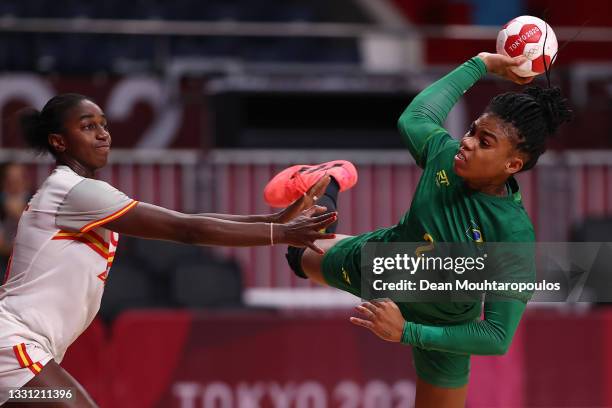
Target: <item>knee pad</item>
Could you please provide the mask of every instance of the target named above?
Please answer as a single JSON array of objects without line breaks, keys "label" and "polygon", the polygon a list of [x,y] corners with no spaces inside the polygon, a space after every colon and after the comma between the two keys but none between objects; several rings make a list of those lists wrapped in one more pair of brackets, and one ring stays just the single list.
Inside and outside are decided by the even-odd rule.
[{"label": "knee pad", "polygon": [[300,248],[289,246],[287,250],[286,257],[288,264],[294,273],[300,278],[307,279],[307,277],[303,270],[301,265],[301,261],[305,248]]}]

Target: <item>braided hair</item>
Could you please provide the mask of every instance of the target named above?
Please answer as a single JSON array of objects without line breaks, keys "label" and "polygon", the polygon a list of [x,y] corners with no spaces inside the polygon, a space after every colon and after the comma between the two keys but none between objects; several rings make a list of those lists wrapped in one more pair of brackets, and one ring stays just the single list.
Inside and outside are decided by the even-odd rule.
[{"label": "braided hair", "polygon": [[546,140],[555,134],[560,125],[571,120],[572,112],[569,107],[567,99],[563,97],[558,87],[549,88],[529,87],[522,92],[509,92],[498,95],[491,100],[485,112],[493,114],[508,123],[512,124],[518,131],[519,140],[515,147],[521,152],[526,153],[528,158],[520,171],[530,170],[537,162],[539,157],[546,149]]},{"label": "braided hair", "polygon": [[52,133],[62,133],[67,112],[84,100],[90,99],[80,94],[70,93],[58,95],[50,99],[45,105],[41,111],[31,108],[26,108],[19,113],[19,122],[22,134],[27,144],[39,154],[51,153],[55,157],[56,153],[48,141],[48,135]]}]

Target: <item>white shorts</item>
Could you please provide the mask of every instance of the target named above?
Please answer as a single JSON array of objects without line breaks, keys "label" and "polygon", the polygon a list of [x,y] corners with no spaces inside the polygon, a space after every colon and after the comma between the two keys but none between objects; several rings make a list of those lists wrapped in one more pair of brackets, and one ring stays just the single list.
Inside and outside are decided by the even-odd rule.
[{"label": "white shorts", "polygon": [[0,347],[0,405],[4,404],[9,398],[9,389],[22,387],[32,379],[35,375],[39,373],[42,369],[53,357],[38,344],[29,341],[26,343],[19,343],[12,347]]}]

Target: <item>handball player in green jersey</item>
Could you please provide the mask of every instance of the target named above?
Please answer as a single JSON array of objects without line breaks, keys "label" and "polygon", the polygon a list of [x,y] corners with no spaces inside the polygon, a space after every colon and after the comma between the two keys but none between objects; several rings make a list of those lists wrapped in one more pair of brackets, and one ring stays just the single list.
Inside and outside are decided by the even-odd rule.
[{"label": "handball player in green jersey", "polygon": [[[520,92],[503,93],[493,98],[483,113],[471,125],[460,141],[452,138],[442,125],[452,107],[466,91],[489,72],[523,85],[533,79],[519,77],[509,69],[524,62],[524,57],[511,58],[497,54],[481,53],[422,91],[410,104],[399,119],[398,126],[411,154],[423,171],[409,210],[395,226],[352,237],[339,235],[335,239],[319,242],[326,254],[307,249],[288,247],[287,259],[296,275],[361,296],[361,250],[367,242],[500,242],[531,243],[535,241],[534,229],[523,206],[515,174],[531,169],[545,150],[546,139],[556,132],[558,126],[570,119],[571,113],[558,88],[529,87]],[[482,302],[460,303],[422,303],[366,302],[357,307],[361,317],[352,317],[351,322],[369,329],[385,340],[412,345],[413,358],[417,376],[416,407],[460,407],[465,405],[471,355],[500,355],[507,351],[529,298],[524,292],[486,293],[482,320]],[[334,161],[315,166],[299,165],[285,170],[272,179],[264,191],[267,202],[276,206],[287,205],[322,177],[329,177],[331,181],[323,197],[312,197],[320,205],[335,211],[337,194],[353,186],[357,180],[357,171],[348,161]],[[504,297],[504,301],[495,301],[496,296]],[[510,270],[512,274],[521,274],[520,270]]]}]

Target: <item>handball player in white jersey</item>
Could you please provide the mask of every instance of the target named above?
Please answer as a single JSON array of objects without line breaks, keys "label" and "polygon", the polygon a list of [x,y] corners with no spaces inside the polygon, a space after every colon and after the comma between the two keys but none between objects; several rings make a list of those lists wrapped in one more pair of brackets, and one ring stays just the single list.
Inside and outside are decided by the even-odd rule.
[{"label": "handball player in white jersey", "polygon": [[[329,184],[329,177],[325,177],[286,210],[270,215],[237,215],[207,214],[189,215],[133,200],[107,183],[95,179],[95,172],[107,163],[111,142],[106,118],[100,107],[87,97],[75,94],[63,94],[50,99],[40,112],[33,109],[23,112],[20,119],[24,137],[30,146],[41,153],[50,153],[56,160],[57,166],[28,204],[20,220],[12,254],[0,292],[0,405],[9,400],[9,390],[23,387],[50,388],[72,388],[76,396],[71,401],[54,402],[53,407],[95,407],[93,400],[74,378],[59,366],[68,347],[89,325],[98,311],[105,283],[108,278],[120,234],[200,245],[247,246],[282,244],[305,247],[321,252],[313,241],[323,238],[333,238],[333,234],[319,232],[336,220],[336,213],[323,214],[325,209],[311,205]],[[36,404],[11,400],[5,405],[25,408]]]}]

